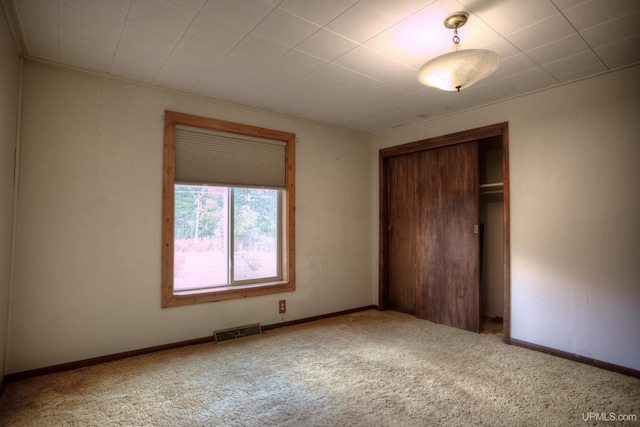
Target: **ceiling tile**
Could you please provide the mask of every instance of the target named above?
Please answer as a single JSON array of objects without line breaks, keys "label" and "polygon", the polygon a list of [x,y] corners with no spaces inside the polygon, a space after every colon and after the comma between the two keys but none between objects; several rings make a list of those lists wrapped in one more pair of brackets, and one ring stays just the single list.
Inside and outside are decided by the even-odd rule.
[{"label": "ceiling tile", "polygon": [[583,3],[590,0],[552,0],[553,3],[557,6],[559,10],[565,10],[575,6],[581,3]]},{"label": "ceiling tile", "polygon": [[513,56],[501,61],[501,62],[497,70],[493,73],[493,77],[498,78],[502,78],[513,74],[517,74],[522,72],[536,67],[536,63],[531,60],[527,55],[523,54],[518,54],[520,55]]},{"label": "ceiling tile", "polygon": [[[487,44],[501,39],[500,35],[493,29],[480,20],[473,15],[471,15],[469,19],[471,21],[459,30],[460,44],[463,48],[470,48],[468,49],[478,48]],[[449,36],[451,41],[451,45],[453,45],[453,33],[450,29]]]},{"label": "ceiling tile", "polygon": [[58,6],[58,2],[37,0],[21,0],[13,2],[15,8],[21,25],[28,25],[30,21],[39,24],[46,22],[59,22]]},{"label": "ceiling tile", "polygon": [[366,74],[373,78],[403,90],[406,91],[419,90],[424,86],[418,81],[416,70],[405,65],[396,62],[392,60],[388,60],[374,69],[368,70]]},{"label": "ceiling tile", "polygon": [[361,45],[339,57],[334,62],[339,65],[382,82],[399,87],[406,90],[421,88],[416,76],[416,70],[403,64],[397,62],[390,58]]},{"label": "ceiling tile", "polygon": [[224,74],[236,74],[240,81],[248,80],[270,65],[277,59],[287,52],[288,48],[277,44],[257,36],[251,35],[240,42],[237,47],[216,65],[214,72],[220,72]]},{"label": "ceiling tile", "polygon": [[410,16],[423,9],[431,4],[436,2],[436,0],[396,0],[392,1],[384,0],[366,0],[367,7],[375,9],[391,19],[394,23],[403,20],[408,16]]},{"label": "ceiling tile", "polygon": [[[589,0],[562,11],[575,28],[580,31],[608,21],[640,10],[640,3],[636,0],[617,0],[613,1],[593,0]],[[636,17],[635,23],[636,27],[638,22]]]},{"label": "ceiling tile", "polygon": [[132,0],[111,0],[107,1],[101,0],[68,0],[71,2],[85,7],[90,8],[106,13],[118,16],[124,18],[126,18],[132,2]]},{"label": "ceiling tile", "polygon": [[154,84],[161,86],[184,91],[191,91],[194,86],[210,71],[210,67],[200,64],[188,62],[182,62],[174,58],[169,58],[162,66],[160,70],[153,80]]},{"label": "ceiling tile", "polygon": [[222,99],[227,99],[228,94],[234,89],[250,80],[247,76],[238,73],[224,68],[216,67],[200,80],[193,88],[193,90],[202,95]]},{"label": "ceiling tile", "polygon": [[[229,98],[235,102],[240,104],[247,105],[252,107],[265,109],[270,107],[271,111],[274,111],[274,105],[279,103],[275,100],[280,100],[283,98],[279,94],[277,87],[272,87],[266,84],[257,82],[250,81],[237,87],[230,93]],[[277,108],[285,108],[282,104]]]},{"label": "ceiling tile", "polygon": [[298,90],[297,83],[293,85],[286,87],[283,91],[274,96],[279,108],[283,113],[298,117],[313,118],[318,104],[309,102],[309,98],[305,97],[306,93],[303,93]]},{"label": "ceiling tile", "polygon": [[[181,6],[189,8],[195,11],[200,11],[207,2],[207,0],[168,0],[171,2]],[[91,0],[94,1],[103,1],[101,0]]]},{"label": "ceiling tile", "polygon": [[609,69],[601,62],[599,62],[589,67],[581,68],[575,68],[571,70],[566,74],[559,74],[555,77],[563,83],[570,82],[589,77],[592,77],[608,71]]},{"label": "ceiling tile", "polygon": [[556,78],[573,73],[576,70],[584,68],[590,68],[598,65],[604,68],[601,60],[590,50],[584,52],[569,56],[543,64],[543,68]]},{"label": "ceiling tile", "polygon": [[163,0],[134,0],[131,7],[127,18],[161,31],[168,31],[181,34],[185,32],[195,18],[197,12],[187,7],[180,6],[180,5]]},{"label": "ceiling tile", "polygon": [[271,64],[291,49],[274,42],[253,34],[251,34],[243,39],[232,51],[229,56],[243,57],[255,62],[263,64],[266,66]]},{"label": "ceiling tile", "polygon": [[613,70],[627,66],[640,63],[640,35],[632,37],[599,47],[595,49],[596,54],[602,59],[609,68]]},{"label": "ceiling tile", "polygon": [[[392,98],[388,97],[387,100],[393,105],[397,107],[409,109],[417,114],[425,115],[429,113],[423,106],[434,101],[437,98],[445,96],[447,92],[441,91],[436,91],[432,88],[424,86],[421,89],[401,94]],[[423,119],[428,117],[419,117]]]},{"label": "ceiling tile", "polygon": [[518,48],[523,51],[531,50],[537,47],[545,45],[552,42],[557,39],[567,37],[575,31],[562,15],[558,14],[507,35],[507,39]]},{"label": "ceiling tile", "polygon": [[518,55],[523,52],[520,50],[507,40],[503,38],[499,38],[499,39],[481,46],[478,48],[490,50],[498,54],[502,61],[514,56]]},{"label": "ceiling tile", "polygon": [[179,62],[202,66],[206,67],[210,69],[214,66],[228,54],[229,50],[221,47],[208,45],[204,43],[200,43],[190,39],[183,38],[180,41],[172,52],[170,59],[172,59]]},{"label": "ceiling tile", "polygon": [[335,63],[359,72],[365,74],[374,69],[391,60],[387,57],[376,52],[364,46],[359,46],[342,55],[334,61]]},{"label": "ceiling tile", "polygon": [[360,43],[364,42],[396,23],[390,17],[378,9],[370,6],[368,2],[359,2],[325,26],[326,28],[354,41]]},{"label": "ceiling tile", "polygon": [[86,69],[108,72],[110,68],[117,45],[117,40],[108,40],[96,38],[76,31],[65,31],[60,31],[60,60],[69,65],[76,66]]},{"label": "ceiling tile", "polygon": [[[241,82],[248,81],[256,75],[268,65],[263,62],[254,60],[244,55],[228,55],[213,69],[213,73],[233,76],[235,77],[229,81],[236,81]],[[230,90],[234,89],[236,85],[234,85],[228,89]]]},{"label": "ceiling tile", "polygon": [[[390,57],[399,62],[416,70],[425,62],[429,59],[438,55],[440,51],[437,46],[430,44],[426,44],[414,47],[413,45],[405,46],[399,39],[398,25],[376,36],[368,41],[363,45],[371,50],[383,55]],[[416,45],[420,44],[416,42]]]},{"label": "ceiling tile", "polygon": [[169,33],[157,30],[153,28],[131,21],[127,21],[122,32],[121,40],[128,42],[141,48],[147,49],[167,55],[171,53],[180,40],[180,36],[173,33]]},{"label": "ceiling tile", "polygon": [[274,7],[264,2],[260,2],[253,0],[219,0],[215,1],[208,1],[201,11],[201,13],[213,17],[215,22],[240,31],[245,32],[249,31],[256,27],[260,22],[274,10]]},{"label": "ceiling tile", "polygon": [[443,20],[449,14],[460,9],[460,5],[453,0],[440,0],[432,3],[390,27],[368,42],[367,45],[390,56],[394,56],[394,52],[404,52],[416,54],[421,56],[430,55],[435,55],[450,49],[452,45],[453,32],[443,26]]},{"label": "ceiling tile", "polygon": [[[580,32],[580,33],[589,45],[595,48],[637,35],[640,22],[640,10],[623,17],[611,20],[601,24],[593,26]],[[640,7],[640,2],[637,3]]]},{"label": "ceiling tile", "polygon": [[276,88],[285,86],[294,82],[301,78],[302,75],[291,72],[291,71],[273,66],[270,66],[264,69],[251,80],[250,84],[255,85],[255,83],[264,84],[270,88]]},{"label": "ceiling tile", "polygon": [[405,108],[409,108],[413,117],[411,117],[413,123],[430,119],[449,113],[447,107],[442,104],[444,98],[448,97],[450,93],[431,88],[425,88],[424,92],[422,95],[422,102],[417,105],[412,105]]},{"label": "ceiling tile", "polygon": [[328,64],[309,74],[308,78],[326,83],[327,84],[341,88],[345,90],[354,92],[354,95],[359,92],[364,91],[371,90],[381,84],[379,82],[361,74],[334,64]]},{"label": "ceiling tile", "polygon": [[462,4],[478,15],[480,19],[500,34],[508,34],[527,27],[552,16],[558,13],[557,9],[549,0],[499,0],[492,2],[482,2],[475,0],[457,0]]},{"label": "ceiling tile", "polygon": [[[356,100],[362,104],[365,107],[380,103],[389,103],[398,98],[406,94],[407,92],[395,87],[385,84],[380,84],[372,90],[365,92],[358,93]],[[418,88],[418,92],[423,88]]]},{"label": "ceiling tile", "polygon": [[295,48],[298,50],[307,53],[316,57],[327,61],[331,61],[346,52],[359,45],[352,41],[330,31],[323,29],[321,29]]},{"label": "ceiling tile", "polygon": [[229,51],[241,40],[246,36],[246,33],[240,29],[218,21],[218,18],[200,13],[194,20],[184,35],[184,38],[189,39],[208,46],[216,51],[223,50]]},{"label": "ceiling tile", "polygon": [[605,72],[607,69],[601,60],[590,50],[562,58],[552,62],[547,63],[543,65],[544,69],[559,80],[564,82],[574,80],[584,76],[584,70],[589,70],[590,73]]},{"label": "ceiling tile", "polygon": [[548,87],[560,82],[543,69],[535,67],[519,73],[511,75],[498,79],[512,89],[524,94]]},{"label": "ceiling tile", "polygon": [[589,47],[580,36],[575,33],[567,37],[559,39],[547,44],[528,51],[527,50],[526,55],[538,64],[544,64],[555,61],[587,51],[591,51]]},{"label": "ceiling tile", "polygon": [[359,0],[325,0],[321,1],[315,0],[285,0],[280,3],[279,7],[309,21],[322,26],[327,24],[355,4]]},{"label": "ceiling tile", "polygon": [[253,30],[253,34],[258,35],[288,47],[295,47],[314,33],[318,31],[321,27],[308,21],[302,19],[290,13],[277,8],[270,14]]},{"label": "ceiling tile", "polygon": [[373,132],[380,132],[384,130],[397,128],[409,125],[414,121],[413,116],[409,119],[405,110],[388,105],[382,104],[378,105],[370,106],[370,108],[363,110],[361,114],[354,118],[350,123],[355,123],[355,128],[370,130]]},{"label": "ceiling tile", "polygon": [[120,37],[125,21],[124,17],[118,16],[103,12],[97,9],[89,8],[67,0],[59,0],[60,16],[59,23],[62,30],[74,31],[86,34],[93,34],[96,38],[112,40],[116,40]]},{"label": "ceiling tile", "polygon": [[305,77],[286,87],[283,92],[286,95],[291,97],[297,101],[296,107],[300,112],[304,111],[306,115],[329,106],[339,105],[346,99],[350,99],[354,97],[354,93],[332,85]]},{"label": "ceiling tile", "polygon": [[159,71],[166,57],[163,55],[127,42],[121,40],[115,54],[110,72],[127,78],[150,83]]},{"label": "ceiling tile", "polygon": [[306,75],[326,64],[326,61],[297,50],[290,50],[270,65],[276,68],[282,70],[301,76]]}]

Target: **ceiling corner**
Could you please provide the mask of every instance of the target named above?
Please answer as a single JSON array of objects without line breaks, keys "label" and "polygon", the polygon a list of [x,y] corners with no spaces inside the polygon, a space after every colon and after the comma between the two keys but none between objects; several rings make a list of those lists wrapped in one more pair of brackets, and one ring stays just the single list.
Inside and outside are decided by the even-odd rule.
[{"label": "ceiling corner", "polygon": [[3,11],[7,21],[16,46],[18,50],[20,56],[26,56],[27,54],[26,44],[15,8],[13,0],[0,0],[0,5]]}]

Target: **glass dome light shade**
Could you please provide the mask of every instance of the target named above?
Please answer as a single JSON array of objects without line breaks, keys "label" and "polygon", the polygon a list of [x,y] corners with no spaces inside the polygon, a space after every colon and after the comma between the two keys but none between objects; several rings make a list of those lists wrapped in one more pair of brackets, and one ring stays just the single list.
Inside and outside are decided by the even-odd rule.
[{"label": "glass dome light shade", "polygon": [[469,87],[480,80],[486,78],[496,70],[500,63],[500,57],[495,53],[491,51],[479,49],[460,49],[437,57],[429,61],[422,66],[418,73],[418,80],[424,85],[441,89],[447,91],[458,91]]}]

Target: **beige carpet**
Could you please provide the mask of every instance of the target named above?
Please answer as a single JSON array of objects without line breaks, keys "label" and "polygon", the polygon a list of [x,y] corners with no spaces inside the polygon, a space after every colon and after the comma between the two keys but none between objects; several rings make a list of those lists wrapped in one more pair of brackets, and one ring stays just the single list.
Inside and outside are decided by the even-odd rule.
[{"label": "beige carpet", "polygon": [[212,343],[176,349],[8,384],[0,404],[0,426],[421,426],[442,425],[527,426],[618,425],[611,417],[635,417],[639,420],[620,423],[640,426],[640,380],[502,343],[498,335],[479,335],[424,321],[404,314],[373,310],[270,331],[258,336],[218,345]]}]

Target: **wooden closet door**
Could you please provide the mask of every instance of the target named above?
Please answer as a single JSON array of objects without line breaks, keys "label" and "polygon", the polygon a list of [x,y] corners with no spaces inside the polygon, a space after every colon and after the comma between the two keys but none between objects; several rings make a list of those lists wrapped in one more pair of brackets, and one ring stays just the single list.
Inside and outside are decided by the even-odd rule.
[{"label": "wooden closet door", "polygon": [[416,317],[472,331],[479,332],[479,235],[474,232],[474,227],[478,222],[478,165],[477,142],[467,142],[419,152],[420,173],[417,180],[418,242],[417,264]]},{"label": "wooden closet door", "polygon": [[387,238],[388,256],[386,261],[388,270],[388,308],[394,310],[414,315],[416,311],[416,296],[417,276],[416,253],[416,230],[418,218],[416,207],[416,183],[418,167],[418,158],[413,153],[391,157],[387,160],[386,171],[388,194],[388,202],[387,207],[388,217]]}]

